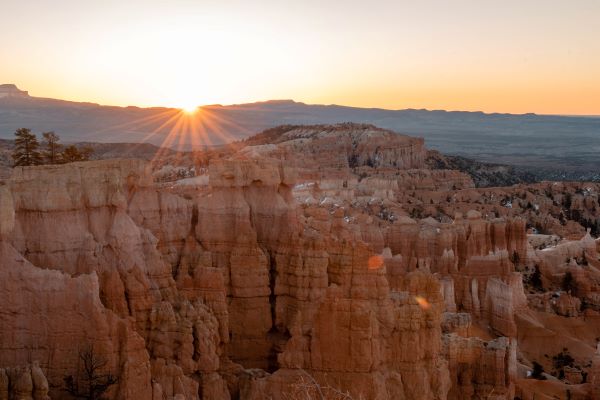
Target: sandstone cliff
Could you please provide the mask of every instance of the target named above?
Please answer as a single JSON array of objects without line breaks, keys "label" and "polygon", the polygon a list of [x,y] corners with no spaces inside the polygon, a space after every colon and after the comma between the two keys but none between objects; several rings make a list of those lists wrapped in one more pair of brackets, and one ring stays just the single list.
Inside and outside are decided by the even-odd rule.
[{"label": "sandstone cliff", "polygon": [[[245,144],[235,153],[211,159],[203,177],[181,184],[156,184],[152,178],[152,165],[140,161],[114,160],[15,169],[9,184],[0,188],[0,305],[0,399],[19,380],[24,398],[65,398],[64,378],[77,371],[80,351],[91,346],[107,362],[102,371],[119,377],[108,393],[114,399],[282,399],[301,395],[307,383],[366,399],[508,399],[533,393],[590,394],[597,392],[597,356],[593,357],[600,304],[600,277],[597,244],[590,234],[555,242],[526,236],[531,223],[551,215],[567,188],[544,190],[545,186],[475,189],[469,177],[458,172],[423,169],[423,142],[368,126],[341,125],[334,127],[289,127]],[[591,218],[595,188],[580,195],[572,193],[569,209]],[[526,379],[534,361],[556,376],[545,384]],[[553,358],[564,347],[575,360],[557,368]],[[537,214],[517,213],[527,200],[539,205]],[[581,232],[583,226],[569,218],[573,225],[553,233]]]}]

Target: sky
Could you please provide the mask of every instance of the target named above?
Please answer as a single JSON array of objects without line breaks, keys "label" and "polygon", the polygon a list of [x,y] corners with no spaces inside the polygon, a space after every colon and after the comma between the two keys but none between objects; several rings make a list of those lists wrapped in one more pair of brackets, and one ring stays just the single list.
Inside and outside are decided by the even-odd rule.
[{"label": "sky", "polygon": [[203,0],[140,1],[0,0],[0,83],[14,83],[34,96],[117,105],[189,107],[208,104],[231,104],[277,99],[291,99],[308,103],[329,104],[396,109],[414,108],[523,113],[600,115],[600,0],[443,0],[297,1],[257,0],[253,1]]}]

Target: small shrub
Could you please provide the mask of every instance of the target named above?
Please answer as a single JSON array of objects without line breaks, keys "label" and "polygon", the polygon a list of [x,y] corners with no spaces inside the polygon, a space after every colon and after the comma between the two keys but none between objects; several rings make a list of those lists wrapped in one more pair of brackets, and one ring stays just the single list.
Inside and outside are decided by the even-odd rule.
[{"label": "small shrub", "polygon": [[563,351],[557,354],[552,358],[553,362],[553,366],[556,370],[560,370],[566,366],[573,367],[575,361],[573,357],[569,353],[568,349],[564,348]]},{"label": "small shrub", "polygon": [[543,375],[544,373],[544,369],[542,365],[534,361],[533,364],[531,378],[538,380],[546,380],[547,378]]},{"label": "small shrub", "polygon": [[525,282],[526,283],[532,288],[537,291],[542,291],[544,290],[543,283],[541,277],[541,273],[538,265],[535,265],[535,267],[534,271]]},{"label": "small shrub", "polygon": [[572,274],[570,271],[567,271],[564,276],[562,280],[561,285],[562,290],[563,290],[568,293],[576,293],[577,289],[577,286]]}]

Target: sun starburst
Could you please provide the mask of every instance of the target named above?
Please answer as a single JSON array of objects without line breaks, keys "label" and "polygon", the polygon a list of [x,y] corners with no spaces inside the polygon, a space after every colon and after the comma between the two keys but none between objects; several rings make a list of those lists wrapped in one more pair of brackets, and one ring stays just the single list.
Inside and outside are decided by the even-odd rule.
[{"label": "sun starburst", "polygon": [[186,114],[188,115],[192,115],[198,112],[199,108],[197,105],[193,105],[189,104],[181,107],[181,111]]}]

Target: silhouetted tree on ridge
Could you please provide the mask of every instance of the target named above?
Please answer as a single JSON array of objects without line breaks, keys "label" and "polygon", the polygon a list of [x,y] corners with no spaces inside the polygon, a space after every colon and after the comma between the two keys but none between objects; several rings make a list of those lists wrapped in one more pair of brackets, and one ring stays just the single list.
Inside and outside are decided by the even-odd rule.
[{"label": "silhouetted tree on ridge", "polygon": [[39,151],[39,143],[35,134],[32,134],[30,130],[26,128],[20,128],[14,133],[15,137],[15,147],[13,151],[12,157],[14,161],[14,166],[26,166],[42,164],[42,157]]},{"label": "silhouetted tree on ridge", "polygon": [[15,133],[16,138],[12,156],[14,160],[14,166],[27,166],[47,164],[59,164],[80,161],[86,161],[90,159],[94,151],[91,146],[86,146],[78,147],[74,145],[70,145],[65,148],[59,143],[60,138],[55,132],[51,131],[43,133],[44,141],[44,149],[42,153],[39,150],[40,145],[35,134],[26,128],[20,128]]},{"label": "silhouetted tree on ridge", "polygon": [[61,155],[62,145],[58,143],[60,140],[59,136],[52,131],[48,132],[45,132],[42,134],[44,138],[45,150],[43,153],[44,158],[46,163],[51,164],[56,164],[60,163],[62,159]]},{"label": "silhouetted tree on ridge", "polygon": [[68,145],[62,153],[62,158],[64,162],[70,162],[85,161],[89,160],[93,153],[93,149],[89,146],[85,146],[80,149],[73,145]]}]

